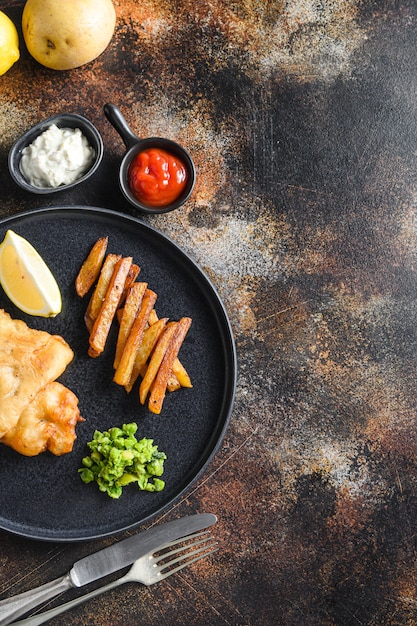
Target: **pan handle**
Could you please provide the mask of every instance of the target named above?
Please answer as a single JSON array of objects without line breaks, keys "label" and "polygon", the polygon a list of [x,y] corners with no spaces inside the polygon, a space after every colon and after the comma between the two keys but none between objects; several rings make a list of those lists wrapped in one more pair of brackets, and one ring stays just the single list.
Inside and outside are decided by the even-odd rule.
[{"label": "pan handle", "polygon": [[121,137],[127,149],[131,148],[141,140],[132,132],[126,120],[118,107],[110,103],[104,104],[104,112],[106,117]]}]

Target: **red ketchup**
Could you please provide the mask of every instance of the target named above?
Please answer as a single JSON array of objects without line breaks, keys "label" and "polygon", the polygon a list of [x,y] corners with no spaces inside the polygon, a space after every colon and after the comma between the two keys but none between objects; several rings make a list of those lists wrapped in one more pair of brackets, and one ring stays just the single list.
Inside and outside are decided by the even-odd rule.
[{"label": "red ketchup", "polygon": [[175,201],[181,194],[186,184],[187,178],[187,169],[181,160],[176,156],[158,148],[149,148],[139,153],[133,160],[128,169],[128,181],[130,189],[134,196],[141,202],[146,205],[158,207],[167,205]]}]

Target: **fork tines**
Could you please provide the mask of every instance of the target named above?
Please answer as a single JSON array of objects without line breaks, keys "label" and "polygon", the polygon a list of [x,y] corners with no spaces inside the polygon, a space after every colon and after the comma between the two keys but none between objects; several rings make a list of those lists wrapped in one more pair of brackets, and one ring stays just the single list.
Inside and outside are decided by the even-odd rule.
[{"label": "fork tines", "polygon": [[[182,540],[184,544],[177,548],[172,550],[168,549],[174,545],[178,545],[178,540],[165,545],[164,549],[154,554],[154,565],[159,569],[160,580],[205,557],[217,551],[216,547],[218,543],[207,531],[204,531],[190,535]],[[179,555],[174,558],[169,558],[175,555]],[[190,543],[191,539],[197,540]]]}]

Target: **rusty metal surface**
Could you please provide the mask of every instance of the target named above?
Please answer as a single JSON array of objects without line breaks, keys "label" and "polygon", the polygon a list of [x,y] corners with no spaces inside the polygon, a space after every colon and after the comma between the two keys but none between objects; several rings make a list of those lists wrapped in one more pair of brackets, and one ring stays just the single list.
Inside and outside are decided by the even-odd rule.
[{"label": "rusty metal surface", "polygon": [[[267,626],[411,625],[417,623],[416,526],[417,427],[416,404],[417,362],[417,122],[417,6],[413,0],[181,0],[174,2],[117,0],[117,31],[107,51],[90,65],[64,73],[50,71],[33,62],[22,45],[22,58],[0,81],[0,217],[49,204],[90,204],[132,213],[117,189],[117,165],[124,152],[123,143],[101,113],[104,102],[118,104],[138,136],[163,135],[182,142],[195,159],[199,179],[192,198],[178,213],[143,218],[173,238],[207,271],[223,298],[235,332],[240,363],[236,405],[224,444],[202,479],[162,519],[192,512],[210,511],[220,516],[215,533],[222,547],[214,557],[155,587],[126,586],[54,620],[53,624],[132,626],[137,624]],[[21,132],[48,115],[66,110],[84,114],[96,124],[104,138],[105,156],[100,172],[88,185],[46,201],[18,190],[7,173],[7,151]],[[0,533],[0,593],[3,598],[62,574],[74,560],[109,543],[110,539],[78,545],[47,545]],[[18,23],[24,2],[5,1],[0,7]]]}]

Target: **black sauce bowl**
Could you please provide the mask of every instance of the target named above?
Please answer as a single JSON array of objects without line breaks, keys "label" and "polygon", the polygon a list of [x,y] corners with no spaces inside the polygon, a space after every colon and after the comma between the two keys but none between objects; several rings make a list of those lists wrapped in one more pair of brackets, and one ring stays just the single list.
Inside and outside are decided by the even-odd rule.
[{"label": "black sauce bowl", "polygon": [[[104,106],[104,112],[108,120],[120,135],[127,149],[120,166],[119,175],[119,182],[122,193],[132,206],[142,212],[151,214],[166,213],[182,206],[190,196],[194,188],[196,175],[195,168],[192,158],[186,150],[176,142],[165,138],[153,137],[141,139],[132,132],[119,108],[111,103]],[[165,151],[179,158],[186,168],[187,172],[187,177],[186,184],[181,194],[173,201],[168,204],[161,206],[154,206],[148,205],[140,201],[132,192],[129,185],[128,174],[130,165],[135,157],[141,152],[150,148],[157,148]]]},{"label": "black sauce bowl", "polygon": [[[103,142],[100,134],[93,124],[83,116],[77,114],[67,113],[63,113],[51,117],[37,124],[24,133],[13,145],[9,151],[8,160],[8,165],[10,174],[14,180],[19,186],[28,191],[37,194],[50,194],[69,189],[84,182],[94,174],[98,168],[102,160],[103,154]],[[68,184],[55,187],[38,187],[33,185],[29,182],[21,171],[20,166],[21,159],[24,148],[32,144],[35,139],[54,124],[59,128],[68,128],[72,129],[79,128],[96,154],[93,162],[89,169],[80,177],[74,181]]]}]

